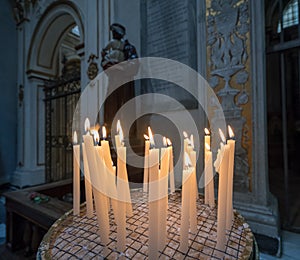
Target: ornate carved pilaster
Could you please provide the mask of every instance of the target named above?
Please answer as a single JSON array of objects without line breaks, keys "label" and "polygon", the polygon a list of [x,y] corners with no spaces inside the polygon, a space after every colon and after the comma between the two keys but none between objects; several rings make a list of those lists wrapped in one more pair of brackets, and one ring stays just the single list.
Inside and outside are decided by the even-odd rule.
[{"label": "ornate carved pilaster", "polygon": [[278,239],[277,255],[280,255],[279,219],[277,200],[269,193],[268,178],[268,170],[266,118],[265,66],[264,59],[265,52],[264,11],[264,1],[250,0],[206,0],[207,54],[208,58],[207,69],[208,80],[219,98],[228,124],[233,126],[236,138],[236,150],[234,180],[234,206],[244,216],[254,232],[259,234]]},{"label": "ornate carved pilaster", "polygon": [[[248,146],[248,142],[251,137],[251,118],[249,118],[247,111],[251,111],[251,105],[249,102],[249,96],[248,91],[250,79],[248,54],[250,49],[248,41],[249,27],[248,1],[242,0],[234,0],[230,1],[220,0],[207,1],[207,28],[208,64],[209,84],[215,89],[216,93],[220,100],[227,123],[231,125],[234,129],[236,141],[235,176],[235,191],[249,191],[250,185],[251,173],[250,169],[252,148]],[[219,119],[217,117],[212,123]]]}]

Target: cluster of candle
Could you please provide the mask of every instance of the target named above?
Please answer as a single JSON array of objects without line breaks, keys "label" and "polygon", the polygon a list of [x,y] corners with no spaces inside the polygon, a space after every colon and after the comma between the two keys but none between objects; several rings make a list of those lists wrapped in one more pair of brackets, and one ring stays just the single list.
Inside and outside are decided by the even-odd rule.
[{"label": "cluster of candle", "polygon": [[[103,140],[100,141],[98,130],[90,128],[90,124],[88,119],[85,120],[85,129],[86,133],[83,137],[82,150],[83,156],[85,183],[87,216],[92,218],[93,210],[93,196],[99,228],[99,233],[102,243],[105,245],[109,243],[109,235],[110,231],[109,220],[109,209],[112,208],[117,229],[117,248],[119,252],[124,252],[126,248],[126,216],[132,216],[132,209],[129,185],[128,180],[126,164],[126,148],[123,141],[123,132],[120,124],[118,121],[118,134],[116,137],[116,145],[118,158],[117,161],[117,176],[116,169],[112,162],[109,143],[106,139],[106,131],[105,127],[102,128]],[[74,144],[74,188],[73,209],[74,215],[79,215],[80,211],[79,190],[79,179],[80,145],[77,144],[77,135],[75,131],[73,140]]]},{"label": "cluster of candle", "polygon": [[173,150],[171,142],[168,138],[164,137],[163,139],[164,147],[160,149],[156,148],[152,132],[149,126],[148,129],[148,136],[144,134],[145,140],[145,150],[144,173],[144,191],[148,192],[149,210],[149,259],[158,259],[158,252],[164,248],[166,243],[167,227],[168,194],[168,179],[169,183],[171,193],[175,191],[175,187],[173,167]]},{"label": "cluster of candle", "polygon": [[[93,211],[93,196],[99,225],[99,235],[104,245],[109,243],[109,217],[108,213],[111,205],[117,227],[117,248],[119,252],[124,252],[126,248],[126,216],[132,216],[132,209],[126,164],[126,148],[123,141],[123,133],[120,122],[117,123],[117,134],[115,138],[117,153],[117,179],[116,175],[116,168],[112,162],[109,143],[106,139],[106,128],[102,128],[103,139],[100,143],[98,131],[90,129],[89,121],[86,120],[85,125],[86,133],[83,137],[82,145],[86,193],[87,216],[91,218]],[[148,136],[144,134],[145,140],[144,176],[143,191],[148,193],[149,211],[149,258],[157,259],[160,251],[164,248],[166,243],[167,227],[168,193],[173,193],[175,189],[173,158],[173,150],[171,141],[164,136],[163,140],[164,146],[160,149],[156,147],[151,129],[148,126]],[[214,166],[219,175],[217,226],[217,243],[216,248],[221,251],[225,250],[226,230],[230,229],[233,222],[232,196],[233,184],[234,155],[235,145],[232,129],[228,127],[230,139],[226,141],[223,131],[219,130],[222,141],[215,161]],[[189,232],[197,234],[197,203],[198,193],[196,173],[197,159],[193,135],[189,136],[184,132],[182,184],[182,207],[180,227],[180,248],[181,252],[187,252],[189,245]],[[209,130],[205,129],[205,165],[204,169],[205,187],[205,203],[211,207],[215,206],[213,171],[213,162]],[[79,170],[80,147],[77,143],[77,135],[75,131],[74,139],[74,214],[78,215],[80,211],[79,200],[80,195],[79,186],[80,175]]]}]

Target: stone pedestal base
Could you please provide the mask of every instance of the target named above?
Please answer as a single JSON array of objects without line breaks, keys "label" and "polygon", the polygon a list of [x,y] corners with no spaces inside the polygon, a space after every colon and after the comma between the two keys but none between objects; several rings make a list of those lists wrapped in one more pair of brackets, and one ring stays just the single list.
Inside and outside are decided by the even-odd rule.
[{"label": "stone pedestal base", "polygon": [[243,215],[249,224],[253,232],[254,233],[263,235],[269,237],[278,241],[277,250],[276,256],[280,257],[281,253],[281,242],[280,225],[278,207],[277,199],[272,195],[270,193],[270,197],[268,205],[264,206],[253,203],[247,202],[235,202],[234,207],[236,209]]},{"label": "stone pedestal base", "polygon": [[45,183],[45,173],[44,169],[29,170],[25,170],[17,169],[13,174],[12,176],[11,183],[14,186],[21,188],[28,186],[32,186]]}]

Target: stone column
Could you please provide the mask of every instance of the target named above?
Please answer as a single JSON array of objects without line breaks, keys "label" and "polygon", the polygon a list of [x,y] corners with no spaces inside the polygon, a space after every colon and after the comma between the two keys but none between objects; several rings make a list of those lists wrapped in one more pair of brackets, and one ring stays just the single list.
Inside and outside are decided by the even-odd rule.
[{"label": "stone column", "polygon": [[41,147],[38,146],[39,136],[40,124],[43,128],[43,123],[38,120],[37,115],[39,98],[38,87],[39,81],[34,81],[27,78],[26,71],[27,52],[30,42],[30,29],[28,20],[24,20],[17,26],[18,32],[18,78],[17,83],[20,88],[22,99],[19,99],[18,111],[17,142],[17,167],[12,176],[11,183],[16,186],[21,188],[25,186],[30,186],[40,184],[45,182],[44,164],[44,160],[43,156],[44,152]]},{"label": "stone column", "polygon": [[206,1],[207,51],[207,77],[210,85],[215,91],[222,105],[227,124],[234,128],[236,144],[234,183],[234,207],[246,218],[254,232],[279,239],[279,227],[278,208],[276,199],[270,194],[268,182],[266,115],[265,71],[264,40],[264,2],[252,0],[215,1]]}]

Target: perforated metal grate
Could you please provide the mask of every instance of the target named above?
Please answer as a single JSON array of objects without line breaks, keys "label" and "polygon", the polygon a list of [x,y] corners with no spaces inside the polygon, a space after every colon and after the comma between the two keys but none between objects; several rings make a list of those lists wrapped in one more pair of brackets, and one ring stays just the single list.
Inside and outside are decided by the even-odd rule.
[{"label": "perforated metal grate", "polygon": [[[39,249],[41,258],[58,259],[116,259],[120,258],[125,259],[148,259],[148,206],[145,202],[146,195],[139,191],[135,191],[132,195],[133,201],[133,216],[127,219],[127,228],[126,251],[121,255],[116,249],[116,227],[112,211],[110,211],[110,242],[106,248],[101,243],[100,237],[98,235],[97,219],[95,214],[91,219],[87,218],[85,214],[85,207],[82,207],[80,216],[73,216],[71,211],[54,224],[45,237]],[[197,202],[198,224],[197,234],[193,234],[189,233],[189,248],[186,254],[179,250],[180,240],[179,232],[180,228],[181,204],[181,193],[177,192],[169,197],[169,205],[167,223],[167,242],[165,247],[160,254],[160,259],[220,259],[220,255],[215,248],[217,232],[216,225],[216,208],[210,208],[203,204],[203,199],[199,198]],[[240,215],[235,212],[235,220],[232,229],[227,233],[228,237],[225,255],[225,259],[248,259],[252,253],[253,236],[248,226]]]}]

